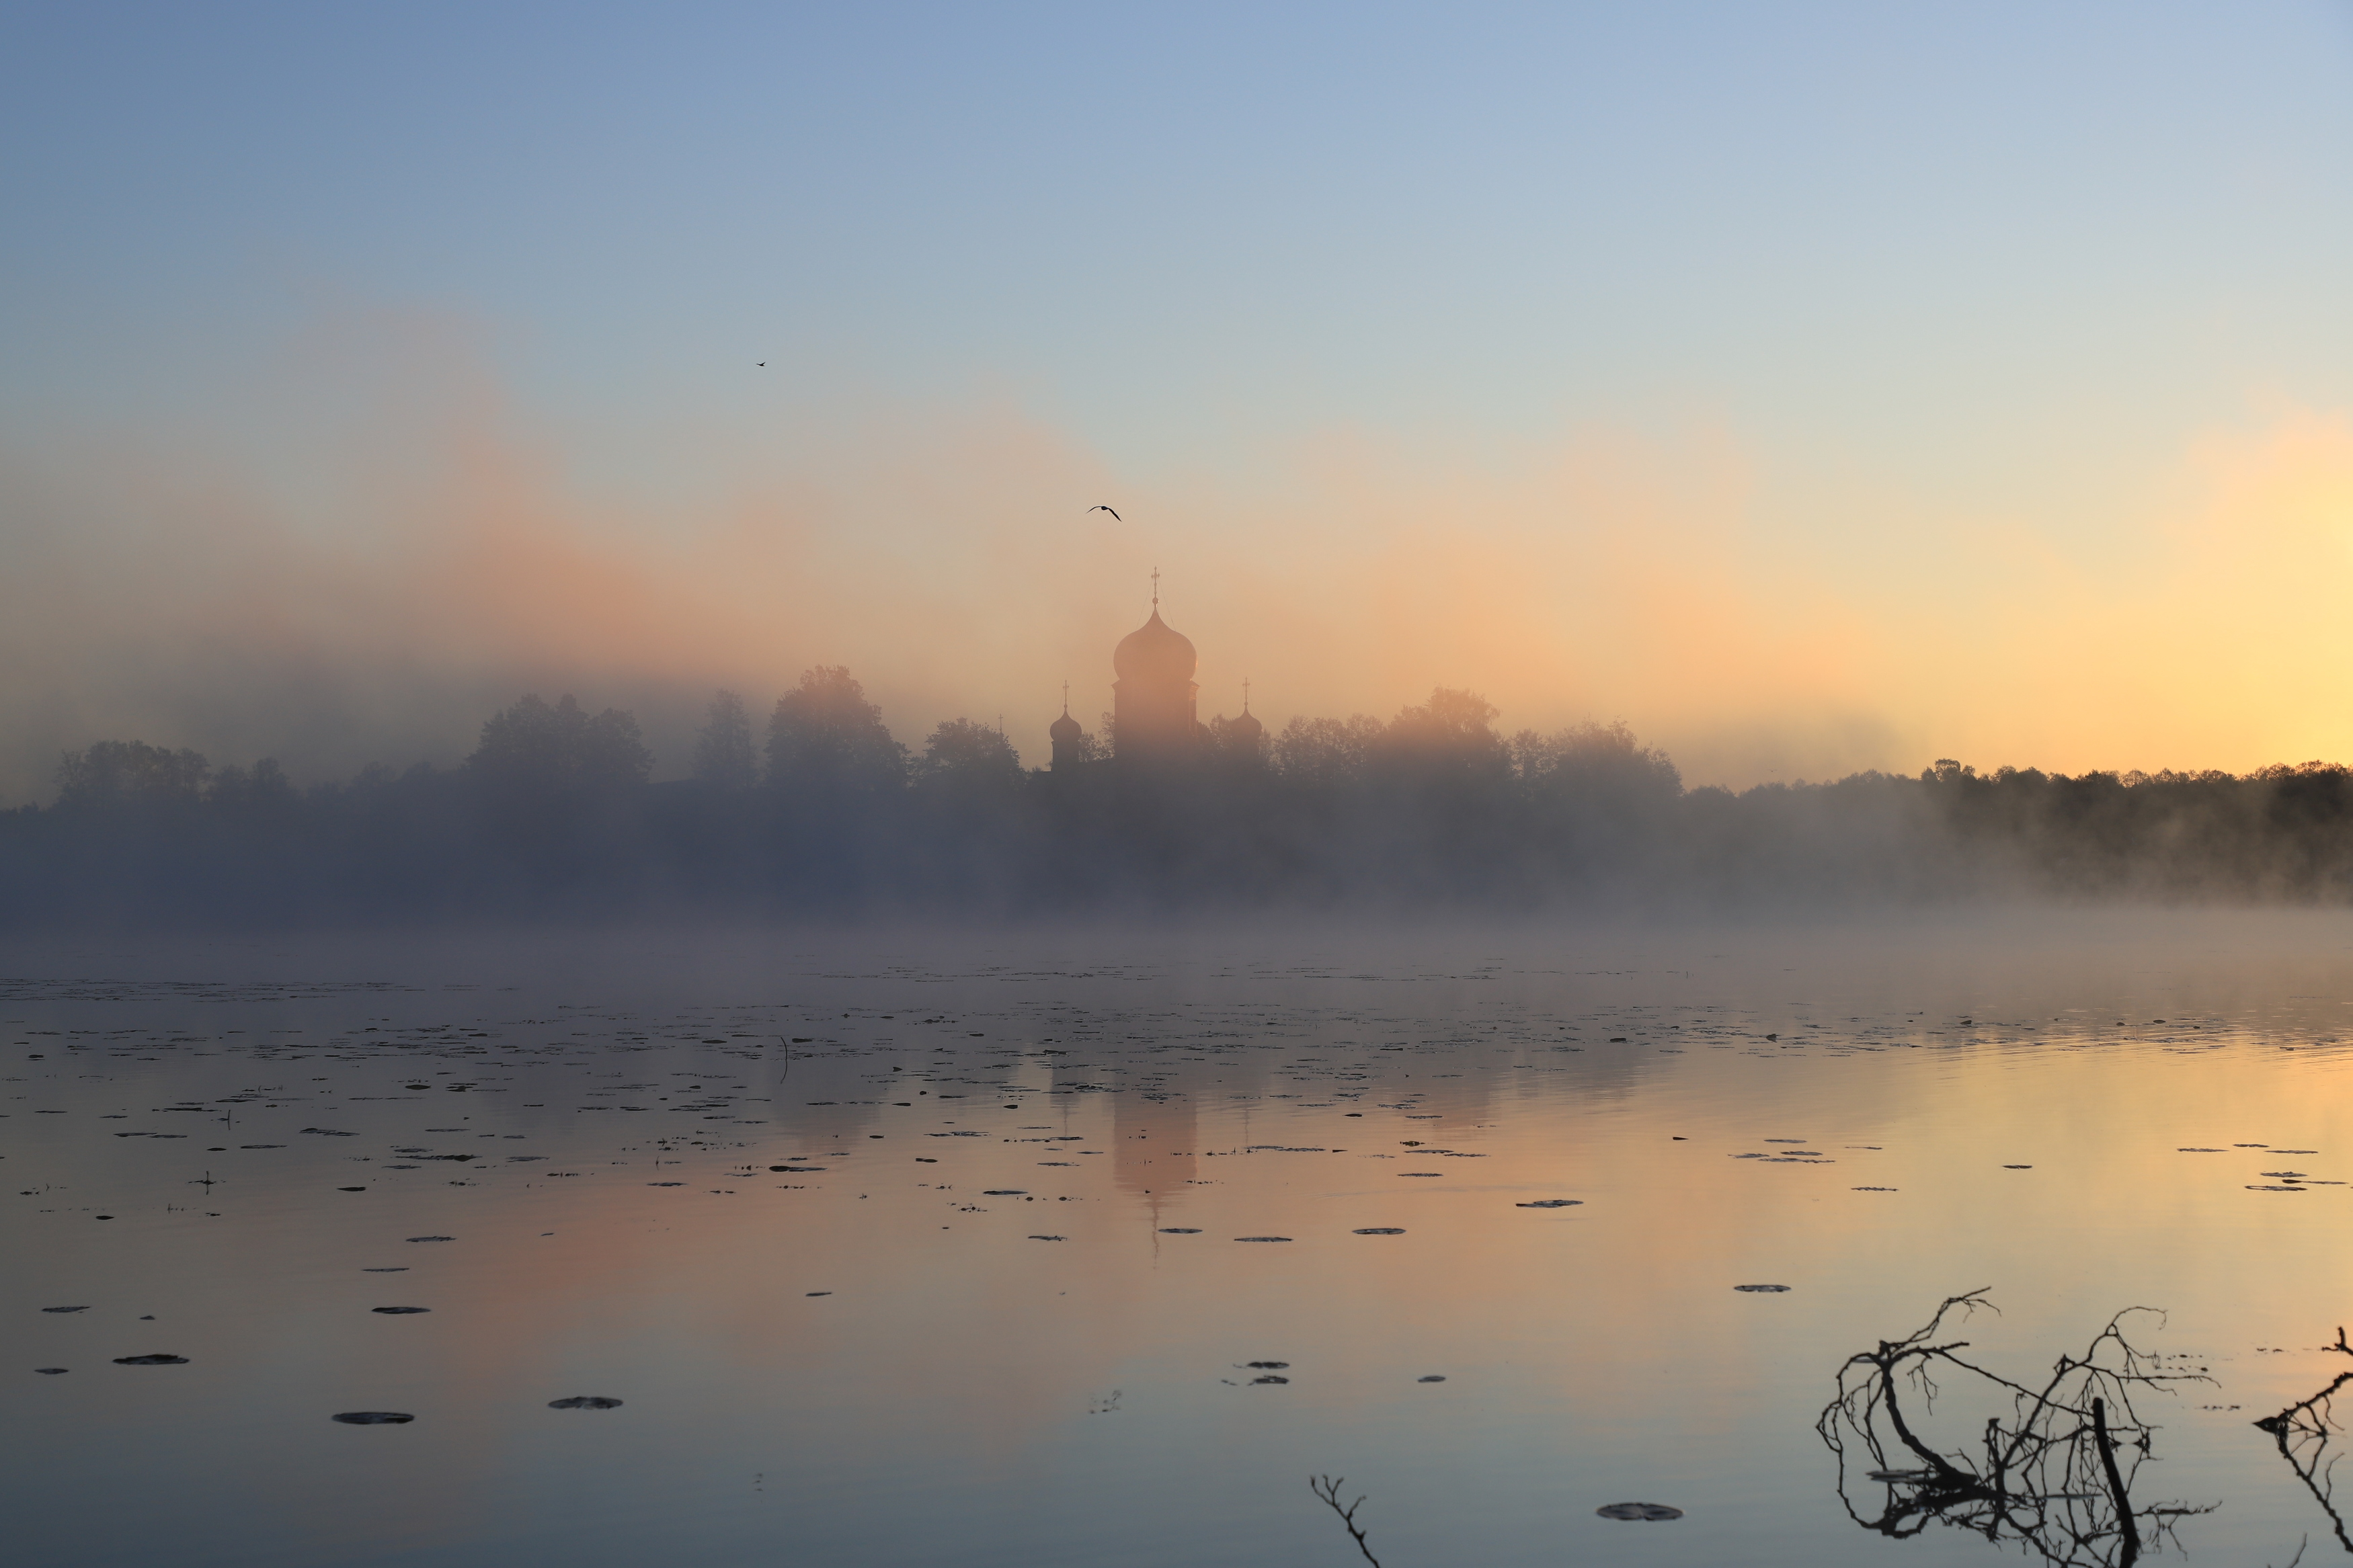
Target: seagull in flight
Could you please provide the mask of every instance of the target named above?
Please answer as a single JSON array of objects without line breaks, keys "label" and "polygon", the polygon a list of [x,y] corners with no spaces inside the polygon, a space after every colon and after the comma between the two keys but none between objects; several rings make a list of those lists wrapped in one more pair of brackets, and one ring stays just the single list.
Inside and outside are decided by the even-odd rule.
[{"label": "seagull in flight", "polygon": [[1107,512],[1113,517],[1115,521],[1124,521],[1116,510],[1107,505],[1097,505],[1090,508],[1089,511],[1100,510]]},{"label": "seagull in flight", "polygon": [[765,369],[765,362],[757,362],[757,367]]}]

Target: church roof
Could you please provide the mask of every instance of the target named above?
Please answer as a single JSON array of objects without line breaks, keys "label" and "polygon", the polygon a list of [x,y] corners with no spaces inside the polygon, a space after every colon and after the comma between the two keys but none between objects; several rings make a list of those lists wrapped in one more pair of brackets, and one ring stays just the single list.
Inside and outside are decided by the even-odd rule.
[{"label": "church roof", "polygon": [[1114,670],[1120,679],[1155,682],[1190,682],[1198,668],[1198,652],[1190,639],[1164,624],[1155,606],[1147,623],[1118,643],[1113,655]]},{"label": "church roof", "polygon": [[1050,725],[1050,735],[1054,741],[1077,740],[1082,733],[1082,726],[1066,711]]}]

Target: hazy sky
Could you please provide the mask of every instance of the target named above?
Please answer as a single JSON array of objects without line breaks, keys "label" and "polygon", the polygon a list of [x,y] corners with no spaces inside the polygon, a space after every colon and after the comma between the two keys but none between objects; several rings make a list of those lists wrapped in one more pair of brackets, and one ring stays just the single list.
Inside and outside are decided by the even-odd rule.
[{"label": "hazy sky", "polygon": [[2073,770],[2351,759],[2353,557],[2353,11],[2337,5],[7,5],[0,93],[0,804],[42,796],[58,748],[133,734],[240,762],[274,752],[303,778],[464,753],[486,711],[530,689],[635,707],[672,773],[702,695],[724,681],[763,706],[810,662],[848,662],[911,742],[946,716],[997,717],[1035,762],[1066,678],[1084,719],[1109,706],[1109,645],[1144,616],[1151,566],[1166,571],[1167,616],[1201,646],[1204,713],[1235,710],[1247,674],[1261,717],[1392,710],[1441,682],[1485,690],[1514,727],[1622,717],[1703,782],[1745,783],[1960,758]]}]

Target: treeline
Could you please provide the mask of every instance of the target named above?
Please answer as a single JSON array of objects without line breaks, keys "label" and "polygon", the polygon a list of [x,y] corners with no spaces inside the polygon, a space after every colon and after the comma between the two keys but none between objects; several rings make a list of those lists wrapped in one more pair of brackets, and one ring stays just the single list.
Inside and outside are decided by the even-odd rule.
[{"label": "treeline", "polygon": [[628,713],[528,697],[489,719],[475,752],[455,769],[369,767],[349,781],[297,787],[273,761],[216,769],[199,753],[106,741],[63,758],[55,804],[0,814],[0,922],[301,923],[380,921],[988,915],[1246,908],[1520,910],[1563,904],[1618,908],[2048,895],[2339,902],[2353,895],[2353,778],[2334,763],[2230,773],[2052,775],[2005,767],[1989,776],[1946,759],[1914,778],[1870,773],[1818,784],[1686,790],[1671,761],[1617,724],[1502,733],[1494,708],[1474,693],[1442,689],[1390,719],[1298,719],[1271,736],[1252,722],[1213,721],[1196,758],[1148,769],[1121,763],[1110,731],[1081,735],[1063,770],[1026,770],[1002,733],[968,719],[944,721],[913,752],[892,735],[847,669],[811,669],[759,727],[735,694],[715,696],[685,781],[649,783],[653,759]]}]

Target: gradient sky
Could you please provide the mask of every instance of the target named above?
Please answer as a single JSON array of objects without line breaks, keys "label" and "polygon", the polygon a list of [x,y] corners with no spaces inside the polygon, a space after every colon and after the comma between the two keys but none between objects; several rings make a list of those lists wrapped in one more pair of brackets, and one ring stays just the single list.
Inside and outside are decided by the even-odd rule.
[{"label": "gradient sky", "polygon": [[997,717],[1034,762],[1066,678],[1082,718],[1109,705],[1109,644],[1143,617],[1149,568],[1166,571],[1168,617],[1202,647],[1203,712],[1235,710],[1247,674],[1262,717],[1390,710],[1441,682],[1485,690],[1514,727],[1622,717],[1702,781],[1737,784],[1958,757],[2076,771],[2353,758],[2343,605],[2353,568],[2353,12],[2339,5],[1282,6],[143,5],[9,5],[0,69],[0,803],[42,797],[58,749],[129,734],[329,777],[367,762],[461,757],[486,711],[531,688],[634,707],[674,773],[702,695],[723,681],[764,705],[810,662],[849,663],[905,740],[952,716]]}]

